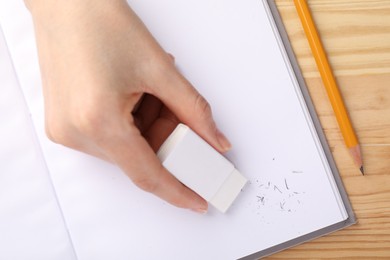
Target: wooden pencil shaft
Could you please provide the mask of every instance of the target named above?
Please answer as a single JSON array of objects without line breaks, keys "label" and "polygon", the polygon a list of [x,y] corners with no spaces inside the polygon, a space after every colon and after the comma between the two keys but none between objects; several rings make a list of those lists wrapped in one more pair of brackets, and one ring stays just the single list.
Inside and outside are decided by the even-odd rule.
[{"label": "wooden pencil shaft", "polygon": [[300,18],[311,49],[324,84],[341,131],[345,142],[348,148],[355,147],[358,143],[357,138],[355,134],[350,120],[334,77],[325,52],[311,16],[310,11],[305,0],[294,0],[297,11]]}]

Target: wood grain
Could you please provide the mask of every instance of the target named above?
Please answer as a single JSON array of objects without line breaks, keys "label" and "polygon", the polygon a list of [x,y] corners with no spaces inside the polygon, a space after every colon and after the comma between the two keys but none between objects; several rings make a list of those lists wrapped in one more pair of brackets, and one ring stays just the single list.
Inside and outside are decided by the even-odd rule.
[{"label": "wood grain", "polygon": [[304,76],[331,149],[358,220],[357,224],[351,227],[271,256],[267,259],[390,259],[390,0],[312,0],[308,2],[345,102],[362,147],[366,176],[361,177],[345,146],[313,57],[292,0],[275,0],[282,17],[295,53]]}]

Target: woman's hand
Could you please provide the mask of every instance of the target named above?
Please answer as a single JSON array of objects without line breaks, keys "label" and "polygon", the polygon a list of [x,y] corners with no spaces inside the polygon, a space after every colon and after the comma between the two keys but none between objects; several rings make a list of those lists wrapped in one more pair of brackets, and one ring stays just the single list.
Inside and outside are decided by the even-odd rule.
[{"label": "woman's hand", "polygon": [[218,130],[213,120],[209,104],[175,68],[173,58],[163,50],[125,1],[117,0],[94,1],[90,0],[79,1],[71,0],[56,1],[44,0],[25,0],[33,16],[37,41],[42,77],[45,106],[46,129],[48,137],[53,141],[98,157],[119,165],[137,186],[156,195],[174,205],[203,213],[207,211],[207,203],[195,193],[183,185],[164,168],[156,156],[155,152],[180,121],[189,126],[219,151],[224,152],[230,148],[229,142]]}]

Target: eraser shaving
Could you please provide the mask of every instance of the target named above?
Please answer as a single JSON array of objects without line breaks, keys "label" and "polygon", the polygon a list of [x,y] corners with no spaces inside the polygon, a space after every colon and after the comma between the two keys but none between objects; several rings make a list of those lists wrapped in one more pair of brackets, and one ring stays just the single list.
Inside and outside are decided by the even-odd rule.
[{"label": "eraser shaving", "polygon": [[221,212],[225,213],[231,205],[247,182],[246,178],[236,169],[233,164],[187,126],[183,124],[179,124],[176,128],[162,145],[157,154],[164,167],[174,175],[178,180],[198,194]]}]

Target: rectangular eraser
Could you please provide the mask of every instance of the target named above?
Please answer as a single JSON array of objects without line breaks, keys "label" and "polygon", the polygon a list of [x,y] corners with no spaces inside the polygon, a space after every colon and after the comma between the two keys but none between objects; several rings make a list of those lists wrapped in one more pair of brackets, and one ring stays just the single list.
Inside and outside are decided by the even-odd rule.
[{"label": "rectangular eraser", "polygon": [[247,182],[246,178],[222,155],[187,126],[180,123],[172,133],[162,145],[157,154],[164,167],[172,173],[178,180],[198,194],[221,212],[225,213]]}]

